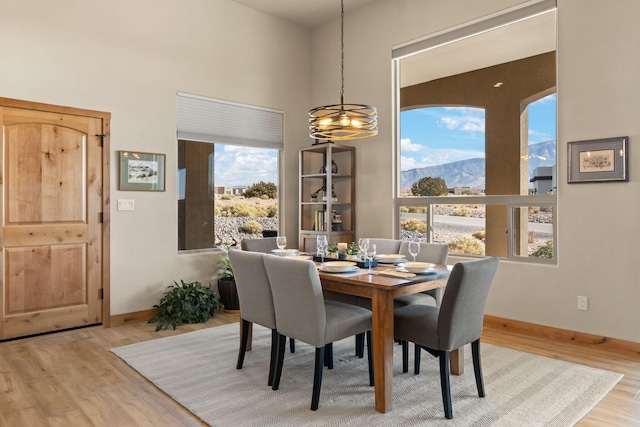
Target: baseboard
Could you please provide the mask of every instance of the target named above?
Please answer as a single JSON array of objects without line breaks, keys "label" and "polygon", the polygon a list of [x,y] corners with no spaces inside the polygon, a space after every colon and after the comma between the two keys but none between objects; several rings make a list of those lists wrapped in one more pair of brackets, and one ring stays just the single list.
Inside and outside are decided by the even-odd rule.
[{"label": "baseboard", "polygon": [[156,315],[157,311],[156,309],[150,309],[141,311],[110,316],[110,327],[133,323],[145,322],[147,321]]},{"label": "baseboard", "polygon": [[640,356],[640,343],[628,341],[596,335],[567,330],[541,325],[487,315],[484,316],[484,327],[530,336],[549,339],[554,341],[600,349],[621,354],[636,356]]}]

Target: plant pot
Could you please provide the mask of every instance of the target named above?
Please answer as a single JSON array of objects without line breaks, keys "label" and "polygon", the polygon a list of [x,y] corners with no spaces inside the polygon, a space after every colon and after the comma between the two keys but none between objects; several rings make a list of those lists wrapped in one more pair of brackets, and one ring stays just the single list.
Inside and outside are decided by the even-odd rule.
[{"label": "plant pot", "polygon": [[220,300],[223,305],[223,311],[227,313],[239,313],[240,308],[236,285],[234,278],[222,278],[218,280],[218,289]]}]

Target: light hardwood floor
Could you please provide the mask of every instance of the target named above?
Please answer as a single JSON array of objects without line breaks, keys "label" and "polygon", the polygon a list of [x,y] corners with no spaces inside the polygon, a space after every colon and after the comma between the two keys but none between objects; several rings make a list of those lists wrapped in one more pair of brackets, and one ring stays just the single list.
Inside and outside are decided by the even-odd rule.
[{"label": "light hardwood floor", "polygon": [[[201,422],[139,375],[108,350],[115,347],[239,321],[237,315],[221,313],[205,324],[180,326],[176,331],[154,332],[154,326],[141,322],[107,328],[95,327],[0,343],[0,427],[61,426],[122,426],[202,426]],[[640,426],[640,361],[637,356],[616,353],[517,334],[490,327],[485,329],[484,342],[490,343],[624,374],[623,379],[577,426]]]}]

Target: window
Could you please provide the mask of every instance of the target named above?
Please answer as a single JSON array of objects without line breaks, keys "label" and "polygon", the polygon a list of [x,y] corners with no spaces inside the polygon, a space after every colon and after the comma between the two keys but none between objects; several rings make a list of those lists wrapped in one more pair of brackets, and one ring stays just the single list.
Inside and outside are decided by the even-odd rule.
[{"label": "window", "polygon": [[[556,262],[554,253],[556,200],[555,121],[555,1],[544,1],[537,4],[461,28],[394,49],[396,72],[398,77],[399,155],[400,162],[396,206],[399,211],[399,234],[402,239],[425,238],[429,241],[449,243],[450,253],[465,255],[490,255],[537,262]],[[499,43],[506,40],[518,40],[516,52]],[[548,33],[548,39],[539,35]]]},{"label": "window", "polygon": [[282,150],[283,115],[278,111],[186,94],[178,93],[178,250],[188,250],[212,248],[220,244],[237,245],[244,238],[252,238],[275,233],[279,230],[278,215],[279,155]]}]

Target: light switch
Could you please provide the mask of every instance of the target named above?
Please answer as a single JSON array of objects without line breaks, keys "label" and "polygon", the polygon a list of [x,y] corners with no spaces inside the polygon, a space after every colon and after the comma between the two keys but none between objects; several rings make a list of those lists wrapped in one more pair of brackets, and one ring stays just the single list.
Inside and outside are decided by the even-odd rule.
[{"label": "light switch", "polygon": [[117,210],[120,211],[133,211],[134,209],[134,200],[132,199],[118,199],[117,204]]}]

